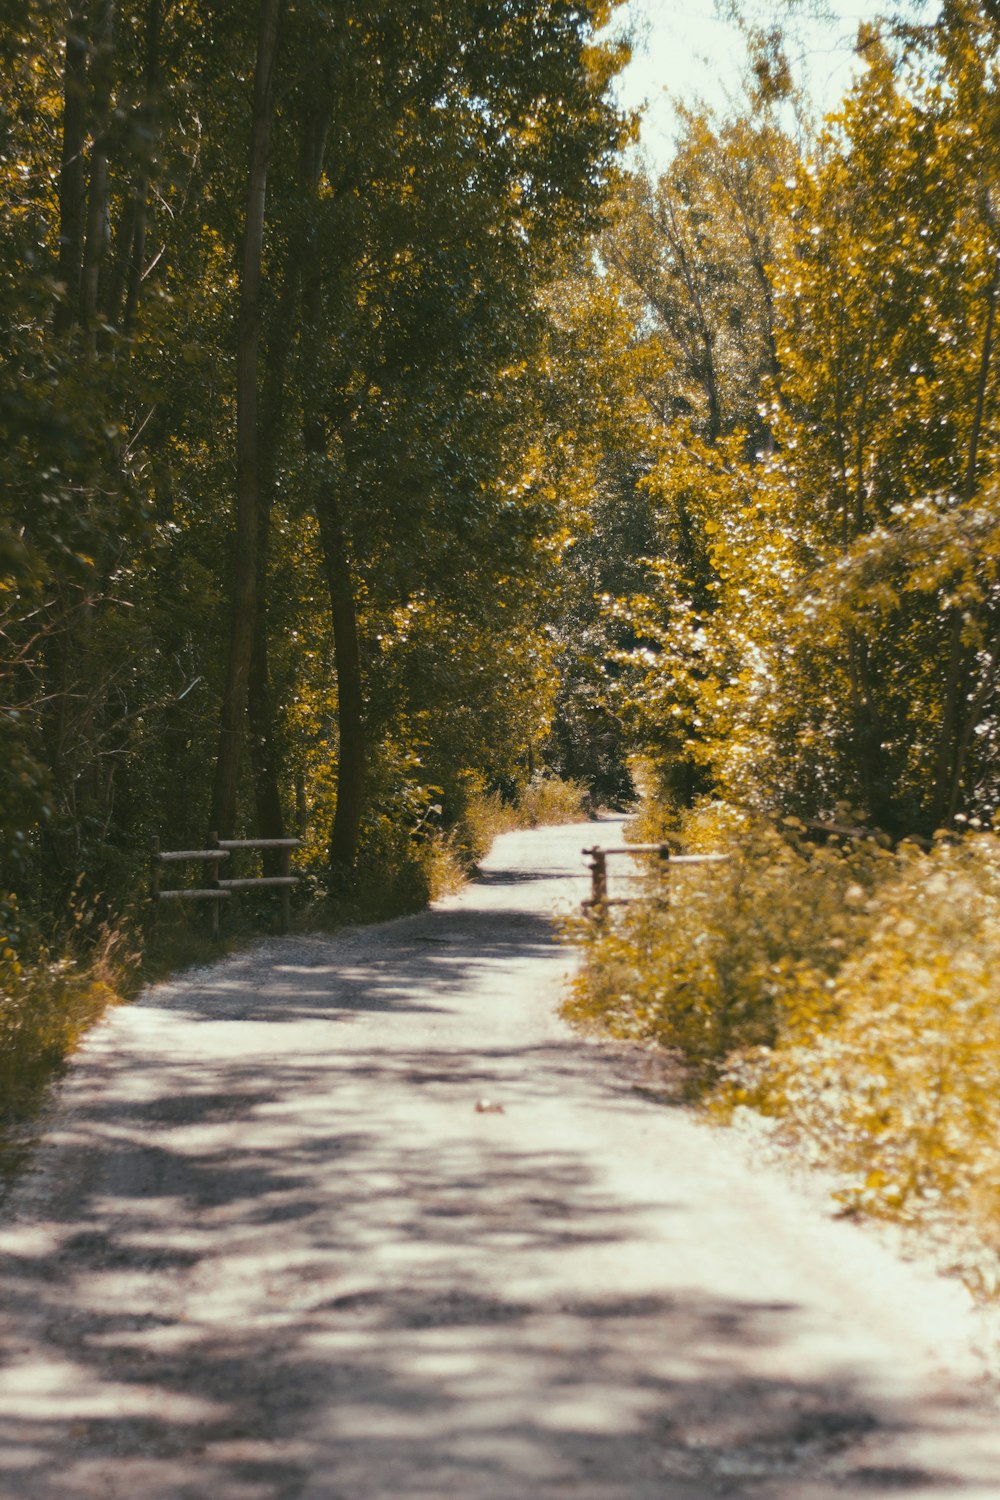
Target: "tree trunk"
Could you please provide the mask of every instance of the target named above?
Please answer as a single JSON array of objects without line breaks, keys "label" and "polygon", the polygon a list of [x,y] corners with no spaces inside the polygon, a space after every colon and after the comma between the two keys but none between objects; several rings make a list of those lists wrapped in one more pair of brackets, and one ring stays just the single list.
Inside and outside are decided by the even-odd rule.
[{"label": "tree trunk", "polygon": [[[267,345],[263,394],[261,403],[259,523],[257,566],[257,604],[248,687],[248,714],[258,837],[279,838],[286,836],[280,788],[280,764],[274,728],[274,704],[269,671],[268,594],[269,541],[277,475],[279,441],[284,419],[286,378],[301,278],[302,245],[297,237],[289,245],[282,289],[273,312],[271,336]],[[280,870],[265,856],[265,874],[278,874]]]},{"label": "tree trunk", "polygon": [[[366,753],[362,673],[354,582],[340,504],[332,477],[316,483],[314,498],[330,600],[338,687],[338,733],[339,741],[337,800],[329,850],[329,865],[335,880],[346,888],[351,884],[356,863],[365,787]],[[319,247],[313,245],[306,258],[310,269],[304,288],[302,358],[303,387],[307,403],[319,387],[319,341],[322,325],[322,292]],[[302,172],[313,193],[319,188],[328,122],[328,106],[322,106],[309,123],[303,138]],[[303,419],[303,446],[315,472],[329,474],[322,462],[327,458],[328,436],[326,417],[318,403],[306,406]]]},{"label": "tree trunk", "polygon": [[[347,889],[352,882],[356,863],[364,796],[366,764],[363,687],[354,582],[338,497],[332,480],[328,480],[314,493],[314,504],[320,532],[324,568],[330,599],[338,693],[338,772],[336,808],[328,855],[330,869],[337,882]],[[328,438],[325,420],[317,410],[306,410],[303,427],[303,438],[306,455],[317,461],[325,458]],[[307,303],[305,325],[316,328]],[[314,388],[306,372],[305,391]]]},{"label": "tree trunk", "polygon": [[[967,652],[962,650],[963,611],[953,606],[950,613],[949,654],[941,728],[937,752],[931,815],[935,826],[953,823],[961,798],[961,787],[969,747],[985,698],[980,701],[980,693],[969,694]],[[975,494],[983,415],[992,359],[997,301],[1000,294],[1000,260],[1000,256],[995,261],[987,296],[987,306],[974,406],[967,453],[962,498],[967,504]],[[972,703],[963,725],[959,721],[960,705],[964,700]],[[986,216],[991,230],[996,229],[987,199]],[[995,666],[995,660],[985,681],[990,684]]]},{"label": "tree trunk", "polygon": [[[64,333],[82,325],[86,331],[86,350],[93,352],[97,287],[107,234],[109,137],[113,85],[115,0],[72,0],[68,8],[64,84],[62,159],[59,184],[60,234],[58,269],[66,290],[54,320],[56,330]],[[88,588],[66,576],[58,582],[45,606],[49,621],[47,646],[44,655],[45,692],[43,727],[57,810],[46,840],[57,874],[72,875],[101,842],[99,830],[106,822],[110,786],[103,763],[105,684],[96,667],[94,650],[95,602],[99,584]],[[89,127],[94,137],[88,181],[84,148]]]},{"label": "tree trunk", "polygon": [[937,746],[934,786],[931,807],[931,817],[934,828],[942,826],[946,819],[956,754],[956,738],[958,731],[959,700],[965,679],[965,653],[962,649],[962,610],[952,606],[949,619],[949,643],[941,726]]},{"label": "tree trunk", "polygon": [[354,586],[337,497],[331,485],[316,498],[325,570],[330,596],[336,659],[339,743],[337,801],[329,849],[329,862],[332,873],[349,885],[356,863],[364,797],[366,758],[362,677]]},{"label": "tree trunk", "polygon": [[852,736],[856,764],[866,805],[866,821],[892,832],[898,820],[889,780],[886,775],[885,753],[882,747],[884,735],[882,721],[877,705],[870,666],[867,642],[852,627],[847,631],[847,669],[854,723]]},{"label": "tree trunk", "polygon": [[162,25],[162,0],[150,0],[147,11],[143,98],[137,116],[138,137],[136,179],[124,210],[117,237],[117,252],[107,297],[107,316],[126,338],[132,333],[138,305],[147,235],[152,160],[158,133],[160,83],[161,79],[160,44]]},{"label": "tree trunk", "polygon": [[113,76],[115,0],[101,0],[94,42],[94,53],[91,69],[94,142],[87,207],[87,218],[80,291],[80,322],[92,332],[99,310],[99,295],[101,271],[106,255],[108,235],[110,130]]},{"label": "tree trunk", "polygon": [[715,339],[708,320],[702,291],[685,245],[682,231],[673,204],[666,199],[666,218],[663,225],[676,258],[689,299],[696,329],[696,337],[700,346],[700,356],[692,352],[694,369],[708,401],[708,426],[706,437],[710,445],[717,443],[722,427],[722,412],[715,356]]},{"label": "tree trunk", "polygon": [[[46,607],[47,621],[40,658],[43,681],[41,725],[47,763],[51,767],[57,814],[41,832],[50,878],[72,873],[76,860],[76,827],[73,811],[75,776],[70,729],[70,712],[73,663],[70,642],[76,589],[60,581]],[[58,193],[59,205],[58,276],[64,290],[54,318],[55,331],[65,333],[75,325],[79,312],[86,196],[85,147],[87,104],[87,64],[88,42],[84,0],[71,0],[67,17],[63,84],[62,146]]]},{"label": "tree trunk", "polygon": [[[287,247],[282,289],[274,307],[266,352],[259,439],[259,526],[257,568],[257,604],[248,687],[248,713],[258,835],[262,837],[285,837],[285,827],[280,788],[280,762],[274,728],[274,704],[270,681],[267,595],[270,525],[276,487],[279,444],[286,408],[285,395],[287,371],[295,328],[294,316],[301,289],[302,268],[307,256],[313,196],[320,182],[327,127],[325,115],[307,122],[299,163],[305,206]],[[265,873],[281,873],[269,867],[269,857],[265,855]]]},{"label": "tree trunk", "polygon": [[257,391],[260,335],[260,292],[268,157],[274,110],[274,83],[282,0],[261,0],[249,158],[247,202],[241,271],[237,366],[237,464],[235,553],[232,592],[232,621],[212,803],[211,825],[223,838],[233,835],[257,604],[258,480],[259,444]]},{"label": "tree trunk", "polygon": [[[250,735],[250,757],[253,774],[257,835],[264,838],[284,838],[285,828],[280,790],[278,756],[274,732],[274,708],[269,666],[266,594],[271,505],[263,504],[260,518],[258,567],[258,599],[248,684],[248,712]],[[281,873],[276,869],[271,869],[269,860],[265,857],[265,874]]]},{"label": "tree trunk", "polygon": [[75,322],[78,310],[83,250],[85,193],[84,152],[86,109],[86,69],[87,49],[82,0],[74,0],[69,9],[65,52],[62,153],[59,180],[59,232],[58,277],[65,289],[56,317],[56,329],[63,332]]}]

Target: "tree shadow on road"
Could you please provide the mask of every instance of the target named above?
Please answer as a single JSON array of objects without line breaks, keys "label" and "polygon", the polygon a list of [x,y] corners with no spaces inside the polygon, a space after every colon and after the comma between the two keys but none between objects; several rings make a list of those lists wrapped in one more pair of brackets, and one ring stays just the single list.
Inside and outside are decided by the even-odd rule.
[{"label": "tree shadow on road", "polygon": [[[859,1370],[832,1366],[824,1379],[796,1377],[792,1355],[806,1314],[793,1303],[715,1298],[696,1285],[668,1296],[618,1285],[617,1254],[635,1228],[623,1225],[621,1200],[595,1170],[585,1145],[507,1135],[504,1114],[475,1112],[483,1099],[545,1110],[571,1087],[577,1100],[623,1110],[647,1109],[624,1079],[571,1039],[503,1045],[350,1046],[352,1026],[363,1014],[444,1017],[452,994],[471,994],[484,1013],[501,1002],[494,976],[563,960],[543,916],[450,908],[379,929],[336,939],[295,939],[237,959],[151,994],[113,1052],[70,1078],[71,1107],[19,1194],[20,1216],[3,1233],[6,1331],[0,1363],[0,1495],[27,1500],[479,1500],[708,1500],[716,1495],[766,1500],[860,1500],[887,1493],[987,1496],[947,1459],[933,1473],[907,1451],[915,1415],[877,1402]],[[631,1210],[686,1229],[667,1182],[656,1200]],[[225,1042],[208,1061],[199,1028],[225,1022]],[[942,1406],[934,1420],[942,1442],[961,1413]],[[605,1268],[581,1290],[580,1264]],[[525,1266],[557,1268],[539,1284]]]},{"label": "tree shadow on road", "polygon": [[[976,1492],[948,1470],[936,1475],[905,1459],[907,1416],[878,1407],[858,1374],[841,1368],[819,1383],[776,1374],[774,1355],[798,1333],[802,1310],[790,1303],[713,1299],[695,1287],[669,1297],[614,1288],[537,1292],[517,1280],[522,1257],[614,1250],[622,1234],[620,1202],[601,1185],[580,1150],[505,1145],[502,1120],[471,1119],[464,1098],[453,1137],[430,1154],[421,1143],[364,1124],[364,1094],[351,1058],[341,1073],[299,1062],[266,1079],[238,1060],[140,1079],[133,1098],[94,1097],[75,1116],[71,1202],[49,1192],[46,1231],[59,1253],[35,1249],[30,1221],[19,1249],[14,1225],[4,1279],[11,1324],[4,1360],[30,1358],[0,1399],[0,1492],[21,1498],[139,1496],[146,1500],[292,1500],[505,1500],[573,1495],[588,1500],[707,1500],[711,1496],[866,1496],[883,1493]],[[417,1089],[454,1089],[453,1057],[425,1053],[369,1058],[369,1077],[409,1077]],[[477,1080],[493,1083],[489,1054],[469,1060]],[[174,1114],[172,1100],[183,1086],[187,1106]]]},{"label": "tree shadow on road", "polygon": [[444,909],[335,937],[295,937],[268,948],[266,966],[258,949],[236,956],[177,983],[159,986],[146,1000],[162,1010],[183,1010],[191,1022],[253,1019],[274,1024],[310,1017],[345,1018],[354,1012],[379,1010],[432,1011],[436,1006],[426,997],[463,993],[501,965],[507,974],[528,962],[567,963],[566,954],[556,941],[549,917],[528,911]]}]

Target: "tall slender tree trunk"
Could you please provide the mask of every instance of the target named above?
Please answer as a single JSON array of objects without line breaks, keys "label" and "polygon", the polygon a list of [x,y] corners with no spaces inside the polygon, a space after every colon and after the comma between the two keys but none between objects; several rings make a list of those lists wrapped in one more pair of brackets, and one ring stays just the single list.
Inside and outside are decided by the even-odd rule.
[{"label": "tall slender tree trunk", "polygon": [[108,317],[126,338],[131,334],[135,321],[143,272],[148,227],[152,161],[158,135],[161,64],[160,54],[163,11],[163,0],[149,0],[146,21],[145,53],[143,95],[136,119],[138,138],[135,180],[124,209],[116,238],[116,249],[106,300]]},{"label": "tall slender tree trunk", "polygon": [[[259,532],[257,607],[248,682],[248,705],[250,762],[252,767],[257,834],[264,838],[281,838],[286,835],[280,788],[279,761],[274,728],[274,704],[271,684],[268,644],[267,583],[271,506],[267,502],[261,509]],[[270,868],[270,862],[265,858],[266,874],[279,872]]]},{"label": "tall slender tree trunk", "polygon": [[[66,291],[54,319],[56,332],[85,331],[82,360],[93,350],[96,295],[107,232],[109,136],[114,73],[114,32],[115,0],[71,0],[68,6],[63,91],[63,132],[59,189],[60,231],[58,270]],[[101,763],[103,684],[96,678],[93,647],[95,603],[92,590],[69,578],[59,579],[47,606],[50,623],[44,656],[46,685],[43,729],[58,813],[47,839],[55,871],[67,875],[78,870],[87,844],[104,818],[106,784]],[[89,129],[95,138],[88,165],[84,150]]]},{"label": "tall slender tree trunk", "polygon": [[237,361],[237,450],[236,529],[232,597],[232,622],[212,802],[212,826],[223,836],[231,836],[234,827],[257,605],[257,557],[259,488],[258,377],[260,333],[260,296],[268,157],[274,112],[275,72],[283,0],[261,0],[249,157],[247,202],[242,254]]},{"label": "tall slender tree trunk", "polygon": [[717,442],[722,428],[722,412],[716,361],[715,340],[707,316],[701,287],[685,246],[683,235],[673,205],[668,198],[666,202],[667,228],[670,240],[689,298],[696,326],[696,336],[701,348],[701,358],[695,361],[698,368],[698,377],[708,401],[708,419],[707,440],[712,446]]},{"label": "tall slender tree trunk", "polygon": [[[280,760],[275,731],[275,709],[269,663],[268,577],[271,522],[277,479],[279,446],[286,413],[287,370],[296,326],[294,317],[301,291],[303,265],[308,257],[314,197],[321,177],[327,129],[326,113],[308,120],[301,145],[299,168],[304,203],[294,230],[288,242],[280,293],[273,308],[266,351],[259,429],[259,484],[257,570],[257,602],[248,687],[249,740],[258,834],[270,838],[285,837],[285,824],[280,781]],[[265,855],[265,873],[278,873],[277,866],[271,870],[269,856]]]},{"label": "tall slender tree trunk", "polygon": [[[314,244],[307,255],[308,272],[304,284],[303,307],[302,371],[306,405],[303,416],[303,446],[315,472],[326,476],[314,488],[313,501],[319,528],[325,574],[329,593],[334,641],[338,695],[338,771],[336,808],[328,855],[330,869],[336,881],[349,888],[355,871],[364,799],[366,760],[363,688],[355,585],[345,527],[335,481],[322,461],[327,458],[329,439],[328,425],[320,398],[310,404],[310,394],[320,392],[319,341],[323,318],[320,247]],[[303,137],[302,172],[313,196],[320,185],[328,122],[327,106],[317,109]]]},{"label": "tall slender tree trunk", "polygon": [[56,317],[56,329],[63,332],[75,322],[78,314],[84,238],[85,180],[84,146],[86,126],[87,72],[87,42],[83,0],[71,0],[67,16],[63,93],[63,126],[61,160],[59,179],[59,231],[58,278],[65,289]]},{"label": "tall slender tree trunk", "polygon": [[[63,107],[61,160],[58,189],[59,221],[58,276],[64,291],[53,320],[57,332],[66,333],[76,324],[79,313],[80,283],[83,258],[86,193],[85,147],[88,91],[87,76],[88,39],[85,0],[70,0],[67,11],[63,82]],[[75,788],[74,767],[71,763],[70,709],[72,674],[72,653],[69,640],[76,589],[59,580],[48,606],[49,619],[41,655],[45,685],[42,713],[42,731],[47,762],[53,769],[54,787],[59,814],[43,831],[42,838],[50,868],[70,872],[75,856],[71,797]]]},{"label": "tall slender tree trunk", "polygon": [[352,879],[356,862],[365,788],[366,752],[362,677],[354,581],[337,497],[331,485],[316,499],[326,577],[329,589],[336,658],[339,739],[337,801],[329,849],[330,871],[348,884]]},{"label": "tall slender tree trunk", "polygon": [[[268,578],[271,524],[277,478],[279,444],[285,416],[285,394],[287,371],[295,325],[294,317],[301,281],[302,237],[296,235],[288,246],[282,289],[274,308],[265,360],[260,429],[260,472],[257,565],[257,603],[248,688],[249,739],[258,835],[269,839],[286,836],[281,794],[279,757],[274,724],[274,705],[269,662]],[[277,867],[265,855],[265,873],[281,873]]]},{"label": "tall slender tree trunk", "polygon": [[[934,826],[953,822],[959,806],[966,759],[979,714],[986,699],[980,691],[970,694],[968,687],[968,653],[962,645],[963,610],[953,606],[950,613],[949,652],[941,727],[937,751],[932,811]],[[962,494],[963,501],[969,502],[975,493],[984,409],[992,361],[997,303],[1000,296],[1000,257],[996,257],[987,296],[987,306]],[[960,705],[964,699],[972,705],[963,725],[960,721]],[[990,684],[996,665],[995,654],[985,681]],[[992,213],[987,202],[987,216],[991,230],[995,230]]]},{"label": "tall slender tree trunk", "polygon": [[115,0],[100,0],[91,68],[94,145],[92,154],[86,220],[86,229],[80,290],[80,320],[89,331],[90,341],[94,339],[94,324],[100,309],[100,281],[107,250],[109,201],[109,163],[114,51]]},{"label": "tall slender tree trunk", "polygon": [[869,666],[867,643],[854,628],[849,628],[847,634],[847,670],[853,717],[853,740],[855,760],[865,800],[867,820],[879,827],[887,827],[894,822],[892,804],[887,797],[881,722],[875,699]]},{"label": "tall slender tree trunk", "polygon": [[[334,480],[328,478],[314,491],[314,507],[319,527],[324,569],[330,600],[338,694],[338,767],[336,807],[328,854],[329,867],[337,883],[348,889],[353,881],[364,801],[366,762],[363,686],[355,588],[346,534]],[[318,406],[304,411],[303,442],[307,458],[316,461],[326,458],[329,439],[325,417]],[[318,330],[318,304],[308,295],[303,315],[306,329]],[[305,392],[316,389],[307,369],[303,371]],[[315,338],[305,339],[306,348],[315,348]],[[311,277],[313,294],[318,294],[318,283]]]}]

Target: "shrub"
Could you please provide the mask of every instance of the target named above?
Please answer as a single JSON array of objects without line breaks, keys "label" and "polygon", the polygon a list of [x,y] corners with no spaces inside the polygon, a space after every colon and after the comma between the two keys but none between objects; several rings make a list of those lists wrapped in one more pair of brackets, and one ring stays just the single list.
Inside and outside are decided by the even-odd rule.
[{"label": "shrub", "polygon": [[460,809],[453,828],[435,833],[428,847],[430,866],[430,888],[432,899],[456,891],[478,861],[485,857],[497,836],[515,829],[579,821],[586,816],[587,790],[582,784],[547,774],[535,776],[512,798],[505,798],[498,790],[489,788],[481,776],[469,770],[460,779],[458,800]]},{"label": "shrub", "polygon": [[684,820],[684,836],[691,852],[728,852],[728,864],[672,868],[657,861],[645,873],[643,895],[612,922],[599,926],[588,920],[570,924],[570,936],[583,943],[584,957],[566,1012],[572,1020],[603,1023],[616,1034],[648,1040],[680,1050],[691,1069],[692,1082],[700,1089],[713,1082],[734,1050],[771,1045],[830,1009],[829,982],[847,952],[865,941],[869,923],[851,893],[873,889],[889,856],[872,842],[846,852],[838,847],[812,848],[801,841],[793,827],[781,833],[723,804],[707,804]]},{"label": "shrub", "polygon": [[534,827],[579,822],[587,816],[588,790],[583,783],[542,773],[532,778],[524,789],[519,800],[520,815],[518,826]]},{"label": "shrub", "polygon": [[930,857],[906,849],[895,859],[893,875],[868,902],[869,939],[842,964],[833,982],[825,1014],[781,1036],[776,1050],[732,1058],[719,1095],[724,1109],[745,1102],[784,1118],[786,1129],[850,1174],[842,1195],[849,1207],[882,1216],[918,1220],[947,1210],[975,1223],[1000,1248],[1000,863],[1000,839],[981,833],[957,843],[940,842]]},{"label": "shrub", "polygon": [[20,956],[8,934],[0,932],[0,1128],[18,1124],[32,1114],[47,1084],[83,1033],[117,997],[105,972],[111,940],[105,943],[102,952],[85,965],[69,957],[55,957],[43,948],[30,958]]},{"label": "shrub", "polygon": [[614,922],[568,924],[584,955],[566,1013],[573,1019],[676,1049],[688,1065],[690,1086],[723,1119],[743,1105],[778,1118],[782,1137],[846,1174],[838,1195],[848,1211],[944,1228],[951,1243],[963,1225],[971,1238],[957,1259],[969,1285],[992,1294],[1000,1290],[1000,840],[986,831],[938,841],[929,853],[905,843],[893,854],[869,841],[844,848],[807,846],[793,826],[771,830],[728,808],[712,804],[685,820],[685,835],[696,848],[731,846],[734,858],[726,865],[647,875],[645,895]]}]

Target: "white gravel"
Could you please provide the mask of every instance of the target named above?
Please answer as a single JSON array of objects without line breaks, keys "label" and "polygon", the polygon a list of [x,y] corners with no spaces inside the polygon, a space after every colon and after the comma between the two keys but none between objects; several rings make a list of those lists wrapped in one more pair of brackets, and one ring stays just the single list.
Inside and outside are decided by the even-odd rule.
[{"label": "white gravel", "polygon": [[881,1495],[1000,1500],[1000,1410],[978,1354],[979,1319],[962,1287],[903,1261],[875,1238],[831,1216],[826,1199],[756,1159],[753,1143],[644,1098],[615,1057],[574,1037],[555,1015],[570,956],[553,942],[548,914],[584,894],[580,848],[596,836],[587,825],[509,835],[498,842],[481,882],[427,914],[331,937],[285,938],[153,989],[92,1031],[63,1087],[48,1131],[0,1221],[4,1300],[0,1403],[0,1495],[25,1500],[575,1500],[856,1500]]}]

